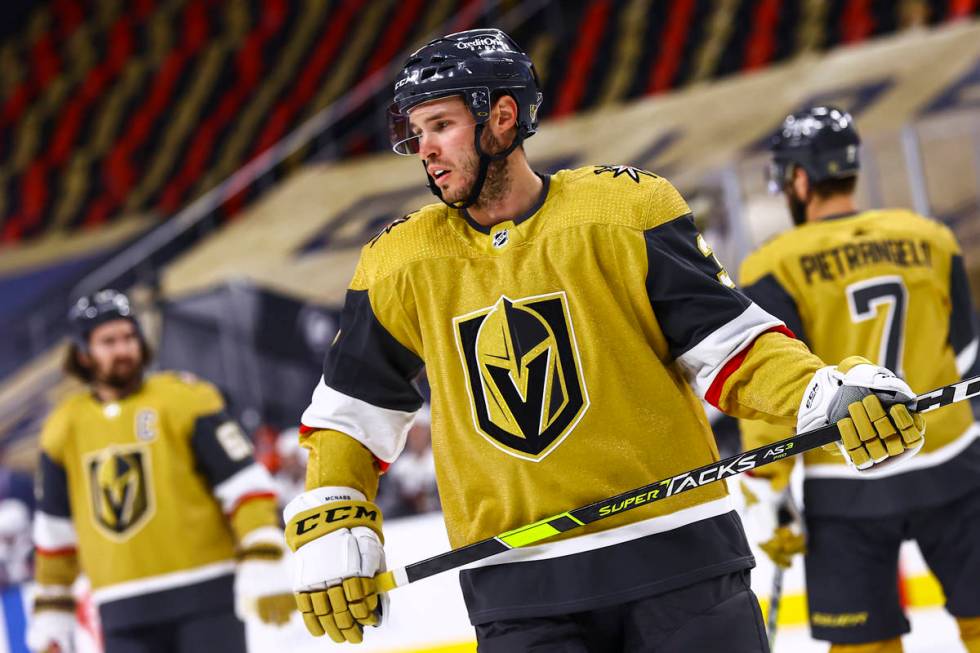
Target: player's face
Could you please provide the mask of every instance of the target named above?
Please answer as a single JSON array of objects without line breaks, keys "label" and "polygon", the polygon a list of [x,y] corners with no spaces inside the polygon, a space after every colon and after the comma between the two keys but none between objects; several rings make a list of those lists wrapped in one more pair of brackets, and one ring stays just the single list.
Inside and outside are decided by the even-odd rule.
[{"label": "player's face", "polygon": [[412,109],[410,113],[410,122],[413,132],[419,136],[419,155],[428,172],[440,189],[445,200],[449,202],[461,201],[468,197],[478,173],[479,159],[474,146],[474,135],[475,121],[460,97],[453,96],[424,103]]},{"label": "player's face", "polygon": [[89,336],[89,346],[87,354],[95,381],[114,387],[124,388],[131,385],[142,371],[142,350],[140,338],[132,322],[124,318],[110,321],[96,327]]}]

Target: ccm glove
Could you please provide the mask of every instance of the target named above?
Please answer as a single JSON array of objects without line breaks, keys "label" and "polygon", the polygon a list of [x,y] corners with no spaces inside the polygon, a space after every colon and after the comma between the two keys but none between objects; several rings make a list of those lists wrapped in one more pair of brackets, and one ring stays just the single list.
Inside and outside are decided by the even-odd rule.
[{"label": "ccm glove", "polygon": [[379,626],[387,609],[387,595],[377,593],[374,576],[385,569],[381,511],[359,491],[345,487],[325,487],[309,491],[293,499],[284,510],[287,543],[293,552],[293,586],[296,601],[308,630],[315,636],[329,635],[333,641],[359,643],[363,640],[363,626]]},{"label": "ccm glove", "polygon": [[909,411],[905,404],[914,400],[915,395],[907,384],[888,370],[859,357],[849,357],[836,367],[825,367],[817,371],[806,389],[798,416],[797,432],[803,432],[837,422],[842,438],[836,445],[851,466],[859,471],[873,473],[892,466],[910,458],[923,447],[926,427],[924,418],[917,413]]},{"label": "ccm glove", "polygon": [[279,528],[261,527],[247,534],[240,543],[238,554],[238,564],[235,581],[235,607],[237,616],[243,621],[256,618],[266,624],[281,626],[288,622],[292,613],[296,608],[289,580],[289,567],[286,562],[283,532]]},{"label": "ccm glove", "polygon": [[[789,477],[792,470],[792,459],[771,464],[756,471],[758,475],[751,472],[742,476],[741,487],[745,500],[745,513],[749,528],[760,548],[777,565],[787,569],[792,563],[792,556],[806,552],[806,538],[802,518],[788,489]],[[762,476],[766,471],[774,473],[769,476]]]},{"label": "ccm glove", "polygon": [[75,613],[75,602],[68,587],[39,586],[35,597],[33,610],[29,620],[26,636],[27,647],[33,653],[72,653],[74,649],[74,634],[77,624]]}]

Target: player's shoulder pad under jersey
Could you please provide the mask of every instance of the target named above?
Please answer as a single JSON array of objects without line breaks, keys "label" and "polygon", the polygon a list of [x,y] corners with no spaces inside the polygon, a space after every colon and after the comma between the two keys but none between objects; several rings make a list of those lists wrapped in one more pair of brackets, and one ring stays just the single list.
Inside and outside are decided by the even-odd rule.
[{"label": "player's shoulder pad under jersey", "polygon": [[364,290],[396,271],[416,261],[435,256],[462,254],[462,244],[448,226],[448,207],[441,203],[424,206],[416,211],[393,220],[380,230],[362,247],[359,261],[350,286],[352,290]]},{"label": "player's shoulder pad under jersey", "polygon": [[57,403],[44,421],[39,440],[40,448],[52,458],[57,461],[61,461],[61,453],[64,449],[67,440],[71,435],[73,428],[72,424],[76,415],[84,408],[88,396],[88,390],[76,392],[66,397]]},{"label": "player's shoulder pad under jersey", "polygon": [[740,265],[738,281],[742,287],[750,285],[759,279],[775,272],[779,267],[780,262],[793,254],[803,242],[800,231],[794,229],[773,236],[757,248],[749,253]]},{"label": "player's shoulder pad under jersey", "polygon": [[955,236],[950,228],[939,220],[927,217],[906,209],[899,208],[868,210],[864,215],[872,216],[877,219],[890,230],[904,230],[908,232],[910,237],[929,239],[933,244],[942,248],[950,255],[960,253],[960,248]]},{"label": "player's shoulder pad under jersey", "polygon": [[172,399],[178,408],[196,415],[209,415],[219,412],[224,409],[225,403],[220,391],[213,384],[198,377],[189,372],[179,371],[162,371],[148,376],[146,380],[147,392],[158,395],[165,399]]},{"label": "player's shoulder pad under jersey", "polygon": [[562,193],[567,199],[579,204],[584,201],[591,201],[602,208],[594,213],[604,221],[643,230],[650,229],[692,212],[686,202],[674,186],[666,179],[652,172],[628,165],[603,164],[562,171],[555,175],[560,178]]}]

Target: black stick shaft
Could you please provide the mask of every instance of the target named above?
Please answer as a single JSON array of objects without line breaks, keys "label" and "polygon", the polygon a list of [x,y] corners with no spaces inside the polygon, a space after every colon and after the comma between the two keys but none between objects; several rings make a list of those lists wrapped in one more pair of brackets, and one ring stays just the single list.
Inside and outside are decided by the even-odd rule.
[{"label": "black stick shaft", "polygon": [[[797,455],[837,441],[841,437],[835,423],[778,442],[741,453],[561,514],[536,522],[383,574],[378,579],[383,591],[472,563],[511,549],[526,546],[604,518],[724,479],[788,457]],[[980,375],[920,395],[912,402],[911,409],[920,412],[927,412],[980,395]]]}]

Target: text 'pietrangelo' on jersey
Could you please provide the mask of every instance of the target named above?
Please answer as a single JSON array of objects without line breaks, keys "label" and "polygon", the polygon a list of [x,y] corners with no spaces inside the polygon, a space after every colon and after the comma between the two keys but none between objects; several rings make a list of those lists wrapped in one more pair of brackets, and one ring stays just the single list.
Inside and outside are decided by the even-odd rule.
[{"label": "text 'pietrangelo' on jersey", "polygon": [[[776,237],[745,259],[739,279],[745,292],[758,304],[785,322],[821,359],[833,361],[857,354],[898,373],[919,393],[955,382],[973,366],[977,356],[977,331],[964,264],[954,236],[945,225],[905,210],[874,210],[811,222]],[[980,484],[980,434],[968,402],[927,414],[926,442],[921,452],[906,465],[896,468],[894,477],[868,479],[847,468],[842,457],[820,449],[804,454],[807,510],[819,514],[865,516],[886,514],[942,503]],[[742,422],[744,447],[756,446],[784,428],[760,422]]]},{"label": "text 'pietrangelo' on jersey", "polygon": [[138,391],[116,402],[102,403],[87,391],[68,398],[56,407],[42,429],[38,485],[38,510],[34,525],[38,583],[53,586],[70,586],[79,568],[89,577],[105,628],[126,628],[211,609],[230,610],[233,603],[232,587],[237,542],[257,529],[279,526],[273,483],[266,470],[255,462],[251,443],[236,422],[226,414],[222,397],[212,385],[183,374],[161,373],[148,376]]},{"label": "text 'pietrangelo' on jersey", "polygon": [[[352,484],[373,497],[376,472],[338,472],[335,432],[360,442],[383,469],[401,453],[412,417],[423,401],[413,382],[424,365],[432,392],[432,445],[446,525],[454,548],[718,459],[715,443],[700,403],[702,398],[732,414],[794,423],[804,387],[821,363],[774,318],[739,293],[694,225],[687,203],[667,180],[628,166],[591,166],[543,177],[543,195],[527,215],[486,228],[442,204],[431,205],[394,223],[365,246],[347,296],[339,335],[325,359],[324,375],[302,420],[311,457],[307,485]],[[474,622],[532,610],[545,604],[590,605],[590,595],[622,596],[640,586],[651,588],[753,563],[723,484],[717,483],[578,529],[572,538],[510,552],[523,563],[462,572],[464,592]],[[701,554],[678,558],[676,551],[700,548]],[[592,558],[565,554],[601,551]],[[649,564],[659,554],[662,541],[665,559]]]}]

